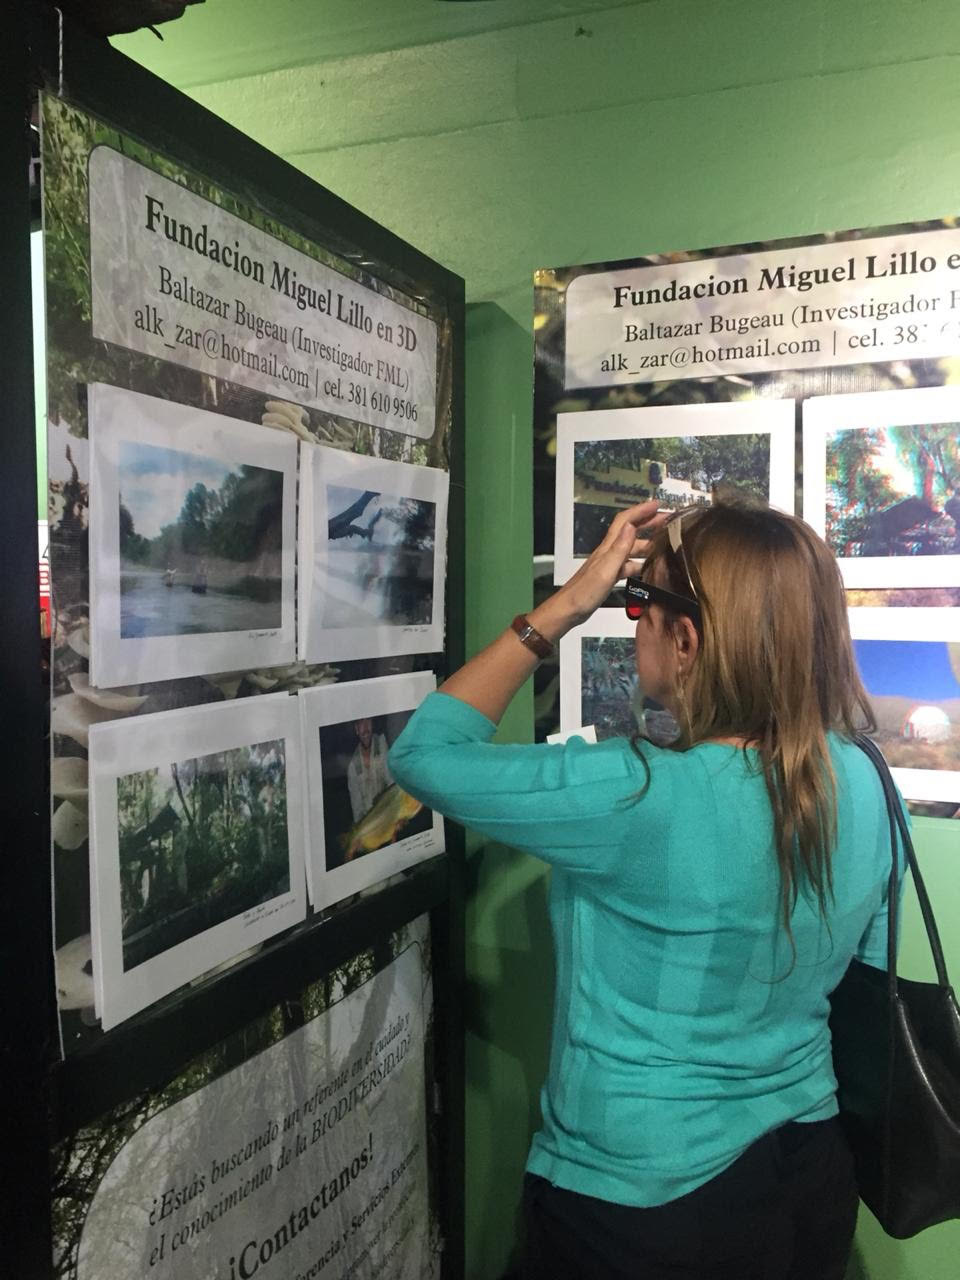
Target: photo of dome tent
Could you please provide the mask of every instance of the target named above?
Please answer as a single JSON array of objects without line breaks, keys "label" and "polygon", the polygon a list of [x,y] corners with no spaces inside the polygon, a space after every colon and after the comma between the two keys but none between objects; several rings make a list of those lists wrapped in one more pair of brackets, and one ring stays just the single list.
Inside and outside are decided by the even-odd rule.
[{"label": "photo of dome tent", "polygon": [[867,691],[877,724],[875,738],[892,768],[945,771],[960,771],[960,642],[930,640],[854,639],[854,650],[860,674]]}]

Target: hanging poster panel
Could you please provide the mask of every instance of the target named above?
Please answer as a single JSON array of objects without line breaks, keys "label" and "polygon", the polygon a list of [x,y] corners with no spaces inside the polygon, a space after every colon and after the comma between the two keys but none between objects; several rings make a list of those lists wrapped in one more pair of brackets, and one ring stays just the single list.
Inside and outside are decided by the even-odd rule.
[{"label": "hanging poster panel", "polygon": [[[591,440],[616,440],[615,424],[625,416],[723,408],[743,423],[777,402],[794,402],[798,482],[794,502],[773,502],[805,515],[836,551],[854,610],[886,612],[896,643],[912,644],[912,663],[943,671],[942,648],[956,636],[960,604],[960,412],[953,382],[960,349],[960,228],[949,220],[853,231],[751,245],[655,255],[618,262],[540,270],[536,273],[535,554],[554,558],[558,582],[573,568],[578,504],[595,507],[594,524],[621,507],[653,495],[666,508],[680,490],[716,495],[753,488],[737,474],[741,461],[705,453],[693,429],[658,450],[655,432],[636,432],[641,449],[620,445],[621,457],[589,456],[578,432],[589,422]],[[917,764],[900,775],[917,812],[954,817],[954,751],[960,756],[960,729],[943,706],[935,728],[913,722],[909,734],[939,734],[935,751],[912,749]],[[576,672],[561,671],[563,726],[569,729],[581,686],[579,646]],[[538,722],[539,738],[557,728],[557,703]],[[884,634],[863,643],[895,643]]]},{"label": "hanging poster panel", "polygon": [[[198,711],[213,731],[220,708],[244,701],[254,725],[258,699],[431,667],[442,649],[447,475],[452,406],[452,317],[437,281],[412,277],[242,178],[222,183],[60,98],[41,93],[51,625],[54,942],[63,1053],[90,1048],[104,1032],[98,1012],[111,1005],[121,1018],[144,1001],[96,1000],[94,972],[117,939],[118,921],[96,916],[104,900],[103,867],[136,909],[181,858],[189,824],[174,789],[164,791],[181,826],[151,844],[155,814],[144,815],[145,855],[156,845],[157,867],[122,871],[111,847],[111,822],[97,824],[107,844],[91,847],[89,754],[92,739],[144,761],[156,717]],[[359,643],[368,628],[337,621],[327,633],[348,641],[297,657],[295,605],[299,444],[325,447],[345,476],[351,464],[376,467],[376,543],[398,511],[416,511],[433,522],[416,547],[390,547],[391,583],[369,594],[392,603],[374,644]],[[196,869],[207,896],[247,877],[247,857],[224,843],[221,865]],[[199,740],[145,763],[160,772],[222,751]],[[250,781],[263,769],[254,748],[268,736],[222,748],[248,752]],[[189,981],[198,981],[207,952],[192,934]],[[220,774],[232,780],[239,757],[231,755]],[[163,986],[177,999],[166,980],[147,983],[152,1000]],[[241,899],[231,929],[251,908]],[[289,912],[270,919],[293,928]]]},{"label": "hanging poster panel", "polygon": [[425,1106],[433,1069],[431,1058],[432,992],[427,919],[423,917],[385,941],[387,963],[380,969],[367,951],[202,1056],[162,1088],[124,1105],[61,1143],[53,1154],[54,1277],[64,1280],[221,1280],[389,1277],[393,1280],[426,1280],[439,1274],[440,1240],[436,1202],[435,1123]]}]

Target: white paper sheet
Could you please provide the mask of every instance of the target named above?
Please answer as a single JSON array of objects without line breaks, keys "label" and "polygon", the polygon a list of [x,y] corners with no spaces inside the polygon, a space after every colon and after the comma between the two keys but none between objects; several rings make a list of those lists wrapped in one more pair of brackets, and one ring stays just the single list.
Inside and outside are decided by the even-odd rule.
[{"label": "white paper sheet", "polygon": [[320,910],[444,850],[442,819],[401,791],[387,770],[384,757],[416,707],[437,686],[433,672],[426,672],[318,687],[299,694],[307,776],[308,884],[313,905]]},{"label": "white paper sheet", "polygon": [[[559,646],[560,680],[560,727],[562,735],[580,731],[585,722],[593,728],[596,739],[631,733],[637,728],[632,706],[636,690],[636,675],[634,663],[634,637],[637,623],[627,618],[623,609],[600,609],[586,622],[574,628],[561,638]],[[609,686],[605,697],[603,688],[584,688],[584,648],[595,650],[598,658],[603,657],[603,670]]]},{"label": "white paper sheet", "polygon": [[[648,441],[769,434],[769,481],[765,494],[772,506],[794,513],[794,463],[795,401],[758,399],[724,403],[676,405],[566,413],[557,414],[556,516],[555,521],[555,584],[565,583],[593,548],[575,546],[576,445],[604,440],[625,445],[632,441]],[[649,486],[650,496],[658,496],[663,505],[678,506],[710,501],[710,489],[698,489],[690,481],[662,475],[664,468],[661,462],[661,482]],[[645,499],[640,486],[613,474],[597,477],[611,513]],[[733,467],[723,481],[737,485],[738,471]],[[654,449],[649,461],[657,461]]]},{"label": "white paper sheet", "polygon": [[547,735],[546,742],[551,745],[562,745],[575,736],[590,744],[596,744],[598,740],[595,726],[590,725],[579,728]]},{"label": "white paper sheet", "polygon": [[[89,387],[89,422],[91,453],[90,537],[91,619],[91,683],[106,688],[214,672],[251,669],[292,661],[295,655],[294,582],[297,439],[290,434],[104,384]],[[204,523],[217,526],[213,534],[199,532]]]},{"label": "white paper sheet", "polygon": [[306,917],[303,844],[300,739],[296,700],[282,693],[113,721],[90,727],[91,889],[95,983],[103,1028],[110,1028],[206,972]]},{"label": "white paper sheet", "polygon": [[302,447],[300,495],[299,656],[309,663],[439,651],[443,648],[445,557],[449,476],[445,471],[359,455],[323,446]]},{"label": "white paper sheet", "polygon": [[957,609],[902,609],[856,608],[849,610],[850,626],[859,667],[878,725],[876,739],[906,800],[960,802],[960,633]]},{"label": "white paper sheet", "polygon": [[[960,387],[950,386],[814,397],[803,403],[804,519],[832,545],[848,588],[948,587],[960,585],[960,489],[954,467],[938,444],[944,438],[954,459],[960,439]],[[834,479],[842,448],[854,446],[858,454],[842,489]],[[952,506],[955,520],[945,509]]]}]

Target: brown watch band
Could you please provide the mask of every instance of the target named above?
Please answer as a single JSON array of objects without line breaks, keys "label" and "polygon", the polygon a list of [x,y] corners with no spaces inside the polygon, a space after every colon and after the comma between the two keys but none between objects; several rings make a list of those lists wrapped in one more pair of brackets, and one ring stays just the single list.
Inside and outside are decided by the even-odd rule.
[{"label": "brown watch band", "polygon": [[522,643],[538,657],[542,659],[551,657],[555,652],[555,646],[531,625],[525,614],[518,614],[511,623],[511,627]]}]

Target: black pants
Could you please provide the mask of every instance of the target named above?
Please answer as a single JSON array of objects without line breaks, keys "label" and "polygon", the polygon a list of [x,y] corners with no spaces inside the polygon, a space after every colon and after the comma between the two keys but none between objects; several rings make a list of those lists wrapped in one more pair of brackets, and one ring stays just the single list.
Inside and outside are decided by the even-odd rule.
[{"label": "black pants", "polygon": [[843,1280],[854,1234],[858,1204],[852,1158],[837,1120],[804,1124],[790,1123],[762,1137],[720,1175],[675,1201],[649,1209],[624,1206],[557,1188],[543,1178],[528,1174],[524,1183],[525,1251],[524,1280],[822,1280]]}]

